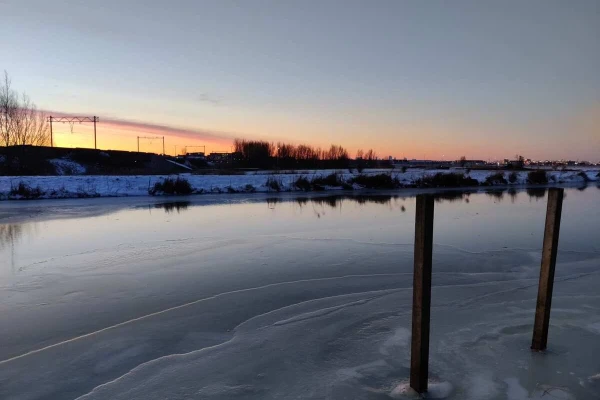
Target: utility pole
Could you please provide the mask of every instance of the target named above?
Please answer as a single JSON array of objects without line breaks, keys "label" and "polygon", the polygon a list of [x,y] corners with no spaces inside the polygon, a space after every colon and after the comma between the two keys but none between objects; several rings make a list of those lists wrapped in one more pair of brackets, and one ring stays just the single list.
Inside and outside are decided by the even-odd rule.
[{"label": "utility pole", "polygon": [[50,124],[50,143],[52,148],[53,146],[53,138],[52,121],[53,117],[51,115],[48,119],[48,120]]},{"label": "utility pole", "polygon": [[94,132],[94,149],[97,149],[96,130],[96,126],[97,118],[96,116],[93,116]]}]

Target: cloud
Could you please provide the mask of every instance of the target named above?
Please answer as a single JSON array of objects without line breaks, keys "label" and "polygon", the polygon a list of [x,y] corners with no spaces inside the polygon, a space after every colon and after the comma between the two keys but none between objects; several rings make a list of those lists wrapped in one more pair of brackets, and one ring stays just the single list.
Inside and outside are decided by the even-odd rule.
[{"label": "cloud", "polygon": [[[205,129],[193,129],[177,127],[167,125],[143,122],[132,120],[99,116],[99,129],[103,126],[109,125],[115,130],[120,130],[139,133],[169,136],[175,136],[185,138],[218,142],[231,142],[235,137],[244,136],[235,133],[218,131]],[[68,113],[53,111],[43,111],[47,116],[51,115],[55,117],[72,116],[72,113]]]},{"label": "cloud", "polygon": [[222,99],[218,97],[210,95],[211,94],[205,93],[200,93],[197,99],[198,99],[199,102],[206,103],[216,106],[221,105],[222,101]]}]

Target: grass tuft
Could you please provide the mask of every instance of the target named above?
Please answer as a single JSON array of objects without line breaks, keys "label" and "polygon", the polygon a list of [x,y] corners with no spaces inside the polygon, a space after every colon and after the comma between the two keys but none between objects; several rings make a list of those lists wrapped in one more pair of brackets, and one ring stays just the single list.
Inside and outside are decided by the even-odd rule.
[{"label": "grass tuft", "polygon": [[499,172],[488,176],[485,180],[484,185],[488,186],[505,185],[508,183],[502,172]]},{"label": "grass tuft", "polygon": [[548,179],[546,171],[542,170],[534,170],[536,171],[531,171],[528,173],[528,177],[527,179],[528,183],[533,184],[546,184],[548,183]]},{"label": "grass tuft", "polygon": [[270,190],[273,190],[278,192],[282,190],[282,185],[280,181],[273,177],[269,177],[267,180],[266,185]]},{"label": "grass tuft", "polygon": [[299,176],[293,184],[297,189],[304,191],[310,191],[312,188],[312,186],[308,179],[304,176]]},{"label": "grass tuft", "polygon": [[401,186],[400,181],[395,177],[390,174],[386,174],[368,175],[361,174],[351,179],[350,183],[357,184],[370,189],[392,189],[397,188]]},{"label": "grass tuft", "polygon": [[431,176],[426,176],[416,181],[416,185],[422,187],[461,187],[478,186],[478,181],[470,177],[466,177],[462,174],[458,173],[441,173],[441,172]]},{"label": "grass tuft", "polygon": [[191,194],[193,190],[189,181],[184,178],[179,177],[175,178],[167,178],[162,181],[157,181],[154,185],[149,191],[150,195],[164,194],[173,195],[186,195]]},{"label": "grass tuft", "polygon": [[584,171],[580,171],[577,175],[581,177],[582,177],[584,182],[589,182],[590,180],[588,176]]},{"label": "grass tuft", "polygon": [[313,177],[312,182],[311,180],[312,185],[325,186],[330,186],[337,187],[342,186],[344,182],[341,176],[335,172],[324,177],[322,176],[317,176]]},{"label": "grass tuft", "polygon": [[15,187],[11,187],[9,194],[12,196],[19,196],[25,199],[36,199],[40,197],[46,193],[38,186],[36,187],[32,187],[22,182],[18,182],[20,183]]}]

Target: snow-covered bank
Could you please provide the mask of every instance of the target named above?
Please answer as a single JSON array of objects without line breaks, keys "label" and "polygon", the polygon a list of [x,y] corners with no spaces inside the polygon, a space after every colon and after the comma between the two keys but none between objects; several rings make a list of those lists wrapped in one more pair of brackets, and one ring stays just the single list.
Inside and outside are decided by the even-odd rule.
[{"label": "snow-covered bank", "polygon": [[[168,179],[168,175],[122,175],[118,176],[104,175],[78,176],[0,176],[0,200],[28,198],[18,187],[35,191],[31,197],[42,198],[114,197],[129,196],[147,196],[156,183]],[[199,175],[185,174],[179,175],[189,181],[194,194],[207,193],[264,192],[276,191],[270,182],[275,182],[280,191],[301,191],[295,184],[299,177],[305,177],[310,180],[336,173],[340,181],[349,182],[361,174],[357,172],[351,173],[346,170],[309,170],[292,173],[276,173],[264,171],[252,172],[240,175]],[[477,170],[468,172],[461,169],[453,170],[437,170],[409,169],[404,172],[396,170],[373,170],[363,171],[362,175],[388,174],[397,181],[400,187],[410,187],[416,185],[424,178],[440,173],[444,174],[457,173],[476,180],[479,185],[489,184],[486,179],[495,174],[502,173],[507,183],[494,182],[490,186],[507,185],[519,185],[528,184],[528,171],[516,171],[511,183],[508,171]],[[549,184],[561,184],[594,182],[600,180],[600,171],[596,169],[574,171],[547,171]],[[342,186],[323,186],[322,189],[331,190],[350,189],[359,190],[364,188],[357,184],[350,184]]]}]

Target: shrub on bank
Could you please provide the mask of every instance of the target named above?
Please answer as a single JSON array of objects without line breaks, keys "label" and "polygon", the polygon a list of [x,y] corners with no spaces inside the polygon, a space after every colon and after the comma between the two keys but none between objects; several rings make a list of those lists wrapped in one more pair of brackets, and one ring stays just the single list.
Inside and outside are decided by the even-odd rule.
[{"label": "shrub on bank", "polygon": [[527,179],[528,183],[533,184],[546,184],[548,183],[548,179],[546,171],[542,170],[534,170],[536,171],[531,171],[528,173],[528,177]]},{"label": "shrub on bank", "polygon": [[278,192],[281,191],[282,187],[282,186],[281,182],[274,177],[270,177],[267,179],[266,186],[271,190],[273,190]]},{"label": "shrub on bank", "polygon": [[477,180],[459,173],[441,173],[441,172],[431,176],[426,176],[416,181],[416,185],[420,187],[461,187],[478,186],[478,182]]},{"label": "shrub on bank", "polygon": [[581,177],[582,177],[583,181],[585,182],[589,182],[590,180],[588,176],[584,171],[580,171],[577,175]]},{"label": "shrub on bank", "polygon": [[162,181],[157,181],[154,185],[149,191],[150,195],[162,194],[175,195],[186,195],[191,194],[193,190],[189,181],[184,178],[179,177],[175,178],[167,178]]},{"label": "shrub on bank", "polygon": [[293,184],[296,188],[301,190],[304,191],[310,191],[311,189],[311,184],[308,179],[304,176],[299,176]]},{"label": "shrub on bank", "polygon": [[518,176],[517,172],[514,171],[510,173],[508,177],[508,181],[513,184],[517,182],[518,178]]},{"label": "shrub on bank", "polygon": [[499,172],[488,176],[485,180],[484,185],[490,186],[499,185],[505,185],[508,183],[502,172]]},{"label": "shrub on bank", "polygon": [[312,185],[327,186],[338,187],[343,185],[344,181],[343,181],[341,176],[335,173],[333,173],[324,177],[322,176],[317,176],[313,177],[312,182],[311,180]]},{"label": "shrub on bank", "polygon": [[397,188],[401,186],[400,181],[395,177],[390,174],[386,174],[368,175],[361,174],[351,179],[350,183],[357,184],[370,189],[392,189]]},{"label": "shrub on bank", "polygon": [[22,182],[18,182],[20,183],[15,187],[11,187],[9,194],[11,196],[19,196],[25,199],[36,199],[40,197],[46,193],[38,186],[36,187],[32,187]]}]

